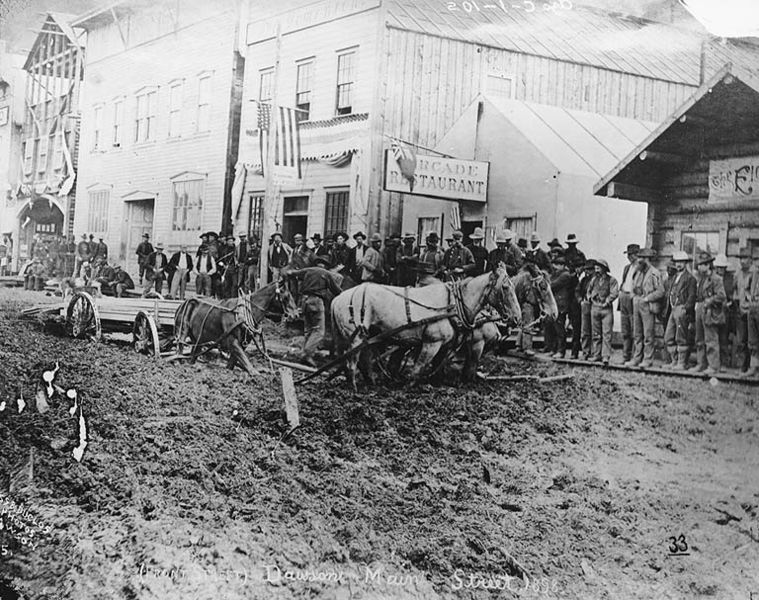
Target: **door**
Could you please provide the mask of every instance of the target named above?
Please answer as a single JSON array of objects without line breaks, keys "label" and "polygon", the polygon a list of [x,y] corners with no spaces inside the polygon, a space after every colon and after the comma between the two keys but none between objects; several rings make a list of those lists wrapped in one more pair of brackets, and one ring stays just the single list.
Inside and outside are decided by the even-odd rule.
[{"label": "door", "polygon": [[483,221],[466,221],[462,222],[461,230],[464,236],[463,241],[464,245],[468,245],[472,242],[469,237],[474,231],[475,228],[479,227],[483,227]]},{"label": "door", "polygon": [[293,245],[293,237],[299,233],[306,237],[307,235],[307,225],[308,217],[303,215],[285,215],[283,219],[283,228],[282,230],[284,242],[291,246]]},{"label": "door", "polygon": [[153,235],[153,226],[154,200],[128,201],[127,222],[126,269],[132,276],[138,273],[137,257],[136,253],[137,247],[142,241],[142,236],[145,232],[149,234],[151,243],[155,242]]}]

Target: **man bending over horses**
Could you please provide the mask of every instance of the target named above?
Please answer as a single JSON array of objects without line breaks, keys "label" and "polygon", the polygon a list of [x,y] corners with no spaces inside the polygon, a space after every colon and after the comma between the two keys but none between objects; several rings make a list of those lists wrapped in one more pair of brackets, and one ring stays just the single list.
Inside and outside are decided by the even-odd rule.
[{"label": "man bending over horses", "polygon": [[317,256],[314,260],[316,266],[295,270],[287,270],[282,272],[286,277],[296,279],[300,282],[301,306],[304,323],[304,340],[302,362],[315,368],[314,355],[325,335],[325,318],[326,310],[333,298],[341,293],[342,276],[328,270],[329,264],[329,258],[325,256]]}]

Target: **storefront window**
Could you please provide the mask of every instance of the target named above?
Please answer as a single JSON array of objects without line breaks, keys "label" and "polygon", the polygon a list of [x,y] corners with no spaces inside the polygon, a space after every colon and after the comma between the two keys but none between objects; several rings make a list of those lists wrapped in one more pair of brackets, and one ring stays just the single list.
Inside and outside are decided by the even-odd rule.
[{"label": "storefront window", "polygon": [[692,259],[695,262],[700,252],[707,252],[714,256],[719,252],[719,232],[683,232],[681,244],[682,250],[686,252]]}]

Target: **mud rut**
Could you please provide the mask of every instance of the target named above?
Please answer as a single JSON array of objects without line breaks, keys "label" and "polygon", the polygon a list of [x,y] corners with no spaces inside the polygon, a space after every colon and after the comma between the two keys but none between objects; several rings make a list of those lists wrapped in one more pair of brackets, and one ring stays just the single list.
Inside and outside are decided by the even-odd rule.
[{"label": "mud rut", "polygon": [[[759,462],[755,390],[732,384],[715,386],[658,376],[578,370],[573,381],[542,385],[531,382],[366,390],[355,396],[341,379],[298,389],[303,427],[271,456],[271,451],[284,429],[279,383],[271,376],[252,382],[237,369],[232,377],[221,361],[203,363],[200,368],[150,361],[114,341],[96,344],[65,339],[44,324],[18,320],[18,309],[40,300],[39,294],[0,290],[0,399],[10,403],[0,414],[0,493],[31,513],[39,524],[36,549],[23,545],[5,528],[0,540],[13,555],[0,557],[0,579],[29,598],[227,598],[652,598],[759,598]],[[64,399],[53,397],[49,411],[39,415],[32,404],[19,414],[14,402],[19,393],[33,399],[38,373],[58,359],[61,385],[77,387],[89,406],[90,442],[81,465],[70,457],[76,433]],[[569,372],[564,366],[505,363],[490,358],[486,370],[553,375]],[[669,557],[672,536],[684,556]]]}]

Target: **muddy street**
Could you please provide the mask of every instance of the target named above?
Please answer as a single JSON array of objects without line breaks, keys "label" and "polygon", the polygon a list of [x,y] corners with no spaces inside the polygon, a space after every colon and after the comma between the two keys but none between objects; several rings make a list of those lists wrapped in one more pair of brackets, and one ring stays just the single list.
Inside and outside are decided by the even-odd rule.
[{"label": "muddy street", "polygon": [[[21,319],[18,311],[45,298],[40,294],[7,289],[0,292],[0,477],[4,510],[0,572],[5,585],[25,598],[241,599],[504,598],[747,598],[759,595],[759,468],[756,387],[580,368],[569,381],[480,382],[466,386],[365,387],[354,395],[343,378],[297,387],[302,427],[275,449],[285,427],[280,379],[267,372],[259,356],[251,357],[262,373],[255,381],[218,359],[189,364],[148,359],[112,337],[100,343],[68,339],[53,322]],[[75,389],[87,419],[88,442],[80,463],[71,454],[81,440],[69,397],[55,392],[40,412],[41,374],[58,362],[55,384],[63,390]],[[551,376],[572,373],[570,367],[489,356],[483,368],[490,373]],[[272,325],[271,339],[285,332]]]}]

